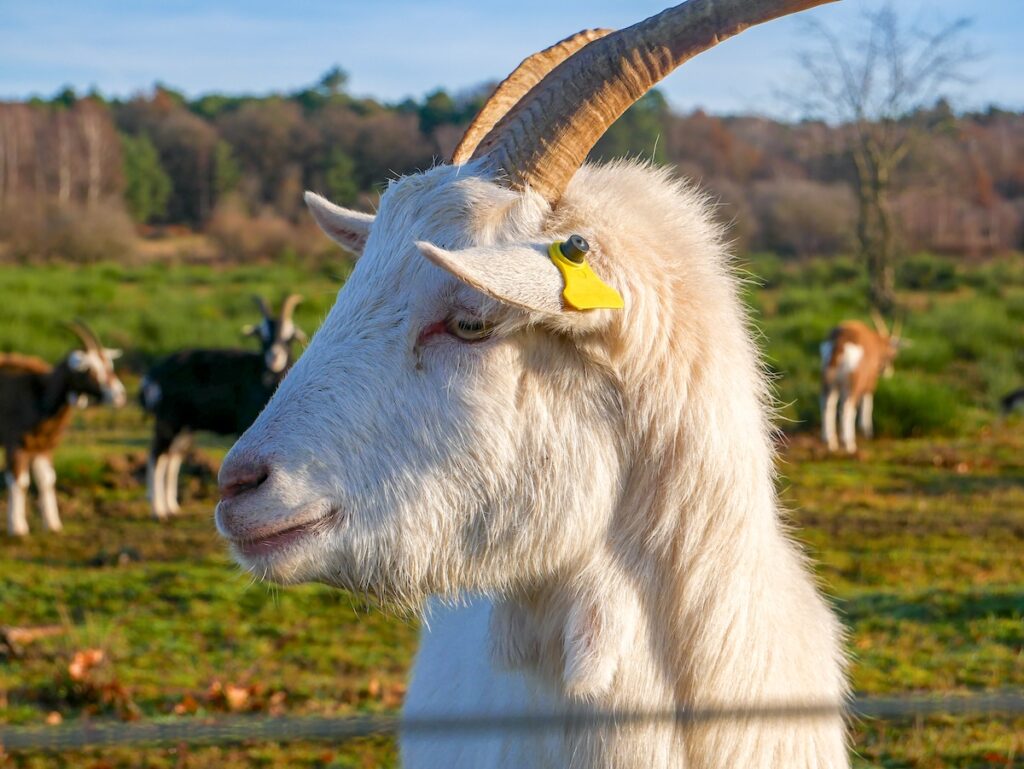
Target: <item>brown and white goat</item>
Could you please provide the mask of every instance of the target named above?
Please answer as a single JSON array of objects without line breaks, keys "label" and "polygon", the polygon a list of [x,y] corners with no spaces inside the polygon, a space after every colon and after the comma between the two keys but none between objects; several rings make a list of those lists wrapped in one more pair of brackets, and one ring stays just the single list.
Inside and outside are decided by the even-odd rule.
[{"label": "brown and white goat", "polygon": [[30,467],[36,483],[44,529],[58,532],[62,527],[58,511],[55,490],[56,475],[52,463],[52,455],[70,419],[72,406],[84,407],[91,398],[120,407],[126,402],[125,388],[114,372],[113,361],[121,352],[103,347],[94,333],[84,324],[76,323],[69,326],[83,343],[84,349],[72,351],[53,367],[39,358],[14,353],[0,354],[0,435],[6,454],[6,481],[9,494],[8,517],[8,533],[15,536],[27,535],[26,501]]},{"label": "brown and white goat", "polygon": [[[874,314],[875,330],[860,321],[845,321],[836,326],[820,346],[822,369],[820,402],[823,438],[830,451],[838,451],[841,440],[844,451],[856,453],[855,420],[859,409],[860,432],[867,438],[873,437],[873,397],[880,375],[890,376],[900,344],[900,331],[898,326],[890,333],[880,316]],[[839,421],[839,436],[836,431],[837,413]]]}]

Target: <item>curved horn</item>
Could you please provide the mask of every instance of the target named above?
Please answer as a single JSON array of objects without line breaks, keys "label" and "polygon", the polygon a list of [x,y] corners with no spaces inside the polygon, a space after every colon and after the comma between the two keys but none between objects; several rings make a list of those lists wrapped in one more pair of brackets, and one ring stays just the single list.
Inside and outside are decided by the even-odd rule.
[{"label": "curved horn", "polygon": [[103,347],[95,333],[91,329],[83,320],[77,318],[66,324],[67,328],[79,338],[85,346],[86,350],[102,351]]},{"label": "curved horn", "polygon": [[287,296],[282,303],[280,318],[282,324],[291,319],[294,311],[296,307],[303,299],[302,295],[293,293]]},{"label": "curved horn", "polygon": [[474,158],[487,156],[494,171],[503,172],[514,189],[532,188],[553,205],[558,201],[569,181],[606,129],[649,89],[688,59],[753,25],[835,0],[690,0],[646,20],[597,40],[560,64],[504,116],[473,152]]},{"label": "curved horn", "polygon": [[870,312],[871,314],[871,318],[877,332],[884,337],[890,337],[891,334],[880,312],[875,308],[871,308]]},{"label": "curved horn", "polygon": [[894,320],[894,324],[890,335],[892,339],[898,342],[902,337],[905,317],[901,315]]},{"label": "curved horn", "polygon": [[273,314],[263,297],[259,295],[253,295],[252,299],[257,306],[263,317],[269,319],[273,319]]},{"label": "curved horn", "polygon": [[542,81],[549,72],[586,45],[611,33],[609,29],[588,29],[566,38],[547,48],[524,59],[514,71],[498,85],[469,126],[453,153],[451,160],[452,165],[461,165],[471,158],[478,145],[509,110],[513,108],[532,88]]}]

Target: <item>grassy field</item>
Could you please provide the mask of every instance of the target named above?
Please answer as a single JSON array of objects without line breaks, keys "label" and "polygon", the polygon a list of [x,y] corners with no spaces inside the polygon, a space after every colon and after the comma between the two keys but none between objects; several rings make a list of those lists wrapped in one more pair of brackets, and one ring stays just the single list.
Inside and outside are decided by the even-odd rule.
[{"label": "grassy field", "polygon": [[[972,692],[1024,687],[1024,425],[1018,416],[1002,423],[991,410],[998,393],[1024,382],[1020,340],[1024,317],[1024,266],[1012,261],[947,274],[942,260],[921,261],[916,274],[903,274],[912,346],[877,399],[876,414],[886,437],[864,446],[858,458],[827,458],[813,436],[815,346],[831,323],[860,313],[860,275],[846,264],[792,266],[765,257],[752,262],[764,285],[750,289],[780,393],[788,436],[780,457],[781,487],[798,538],[813,555],[822,583],[849,628],[854,688],[861,694]],[[417,632],[415,624],[360,605],[346,594],[315,586],[275,590],[253,583],[231,564],[212,527],[213,471],[229,442],[206,437],[183,474],[184,514],[163,526],[149,519],[142,482],[148,423],[134,406],[117,413],[95,409],[78,415],[56,463],[65,534],[0,540],[0,625],[62,625],[64,633],[26,645],[20,655],[0,655],[0,722],[26,724],[93,718],[198,718],[226,713],[344,714],[398,708]],[[333,299],[343,268],[309,271],[297,266],[266,268],[44,268],[0,269],[0,347],[59,356],[71,339],[56,326],[63,314],[84,316],[112,343],[130,348],[135,366],[180,344],[238,344],[237,328],[252,319],[248,295],[259,290],[276,298],[293,289],[307,294],[298,320],[311,332]],[[1024,718],[938,717],[918,720],[859,723],[854,734],[857,767],[1024,767]],[[346,745],[256,743],[227,748],[170,748],[8,756],[6,762],[17,767],[368,767],[395,763],[394,745],[379,739]]]}]

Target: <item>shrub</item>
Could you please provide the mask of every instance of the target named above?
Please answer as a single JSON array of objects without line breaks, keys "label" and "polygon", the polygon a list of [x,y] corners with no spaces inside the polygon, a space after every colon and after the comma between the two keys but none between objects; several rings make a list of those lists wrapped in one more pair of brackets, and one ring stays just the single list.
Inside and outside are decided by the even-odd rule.
[{"label": "shrub", "polygon": [[[1019,323],[1012,320],[1007,303],[989,300],[982,301],[976,297],[966,301],[959,301],[937,307],[928,317],[920,320],[922,327],[939,335],[950,342],[956,360],[978,361],[988,356],[995,347],[1019,347],[1020,334]],[[920,322],[915,317],[915,327]]]},{"label": "shrub", "polygon": [[940,374],[947,370],[954,358],[953,348],[948,340],[942,336],[919,336],[911,330],[906,332],[908,344],[900,350],[896,364],[898,368],[917,370]]},{"label": "shrub", "polygon": [[41,206],[25,205],[6,209],[0,223],[0,240],[6,242],[9,259],[23,264],[38,261],[62,261],[84,263],[122,259],[133,253],[135,234],[131,220],[120,205],[107,202],[88,207],[75,205],[60,206],[56,205]]},{"label": "shrub", "polygon": [[911,290],[938,292],[950,292],[956,290],[960,282],[956,266],[950,259],[926,253],[920,253],[909,256],[898,264],[896,271],[897,282],[900,287]]},{"label": "shrub", "polygon": [[959,427],[963,416],[960,402],[949,389],[906,373],[897,373],[893,378],[881,380],[875,397],[874,422],[877,434],[900,438],[955,433]]},{"label": "shrub", "polygon": [[56,207],[48,209],[44,231],[40,239],[43,253],[46,257],[80,263],[93,263],[101,261],[120,260],[131,254],[135,240],[134,226],[122,207],[109,204],[90,207]]},{"label": "shrub", "polygon": [[287,220],[269,211],[265,211],[257,216],[251,216],[235,201],[228,199],[217,206],[207,228],[207,233],[220,250],[225,258],[248,260],[256,258],[275,258],[293,243],[293,228]]}]

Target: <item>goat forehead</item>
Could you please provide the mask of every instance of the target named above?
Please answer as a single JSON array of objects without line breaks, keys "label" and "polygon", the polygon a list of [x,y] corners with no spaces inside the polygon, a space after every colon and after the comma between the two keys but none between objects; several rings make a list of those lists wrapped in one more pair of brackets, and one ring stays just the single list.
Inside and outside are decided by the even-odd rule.
[{"label": "goat forehead", "polygon": [[341,290],[318,336],[325,336],[330,343],[339,343],[345,340],[376,337],[396,337],[406,334],[411,321],[428,315],[435,308],[446,278],[442,272],[417,254],[409,251],[400,258],[393,258],[394,254],[365,254]]},{"label": "goat forehead", "polygon": [[430,240],[448,243],[465,241],[467,237],[465,217],[453,213],[461,209],[459,201],[462,196],[448,185],[438,184],[436,190],[423,185],[406,187],[403,181],[395,184],[384,197],[365,251],[339,294],[329,322],[336,316],[366,320],[373,318],[392,321],[398,316],[406,316],[411,307],[420,305],[438,292],[447,281],[444,273],[425,259],[414,246],[416,240]]},{"label": "goat forehead", "polygon": [[[457,248],[495,239],[503,224],[507,224],[509,211],[522,199],[520,195],[462,167],[441,166],[424,173],[404,177],[391,185],[382,197],[380,209],[367,245],[369,252],[377,242],[388,247],[403,246],[411,249],[414,240],[427,240],[447,248]],[[391,241],[399,237],[405,242],[396,244]]]},{"label": "goat forehead", "polygon": [[423,173],[407,176],[391,184],[384,195],[363,255],[338,295],[337,301],[320,332],[327,342],[373,337],[406,338],[417,324],[437,320],[436,315],[456,286],[455,280],[423,257],[414,246],[416,240],[428,240],[451,248],[496,239],[509,210],[519,199],[518,195],[470,172],[449,166],[441,166]]}]

